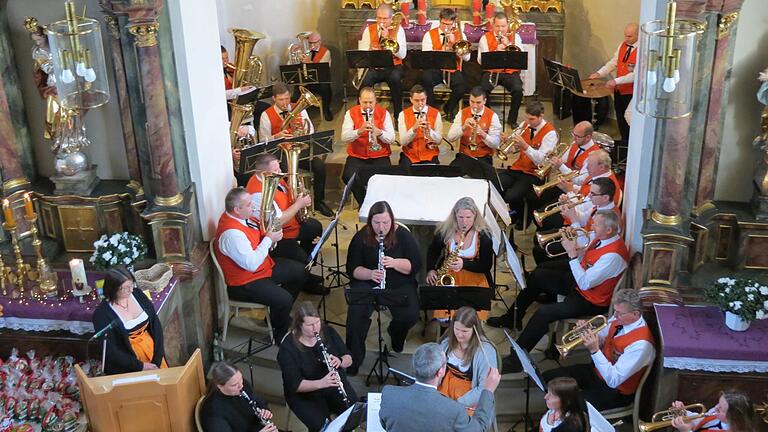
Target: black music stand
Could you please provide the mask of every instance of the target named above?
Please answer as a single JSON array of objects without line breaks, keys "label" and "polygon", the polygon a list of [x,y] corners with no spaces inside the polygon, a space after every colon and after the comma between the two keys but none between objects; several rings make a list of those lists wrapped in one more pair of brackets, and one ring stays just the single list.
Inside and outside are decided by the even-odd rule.
[{"label": "black music stand", "polygon": [[513,432],[518,424],[523,423],[524,429],[526,431],[532,430],[535,423],[530,414],[530,395],[531,381],[533,381],[541,391],[545,392],[544,381],[540,372],[528,353],[514,341],[505,329],[504,333],[511,345],[511,349],[518,358],[522,366],[523,372],[526,376],[526,387],[525,391],[526,395],[525,412],[521,418],[508,429],[508,432]]},{"label": "black music stand", "polygon": [[[276,154],[280,152],[279,144],[284,142],[303,143],[309,144],[308,148],[302,151],[299,158],[300,161],[307,160],[332,152],[332,147],[334,139],[334,130],[328,130],[307,135],[289,138],[285,138],[263,141],[252,146],[241,149],[241,157],[238,172],[243,175],[256,171],[253,161],[255,156],[264,153],[269,153]],[[279,159],[282,159],[281,154]]]},{"label": "black music stand", "polygon": [[346,56],[348,68],[386,68],[393,67],[394,65],[391,52],[387,50],[373,50],[369,51],[365,50],[346,50]]},{"label": "black music stand", "polygon": [[494,295],[494,290],[488,287],[468,286],[443,286],[421,285],[419,289],[420,308],[423,310],[455,310],[464,306],[469,306],[477,310],[491,310],[491,301]]},{"label": "black music stand", "polygon": [[456,54],[452,51],[415,51],[411,58],[411,68],[424,70],[431,69],[456,69]]},{"label": "black music stand", "polygon": [[[407,305],[408,301],[408,294],[391,290],[383,289],[374,288],[350,288],[346,290],[345,295],[348,304],[352,305],[373,306],[377,314],[378,350],[377,359],[366,378],[366,386],[370,385],[371,377],[375,375],[380,386],[386,381],[390,374],[389,370],[390,366],[387,358],[389,354],[388,349],[383,339],[381,327],[381,311],[383,307],[401,307]],[[387,368],[386,376],[384,373],[384,364]]]},{"label": "black music stand", "polygon": [[268,86],[257,87],[252,91],[241,95],[236,98],[235,104],[242,105],[251,103],[255,104],[257,101],[268,98],[273,96],[273,85],[266,85]]},{"label": "black music stand", "polygon": [[[482,54],[482,66],[483,71],[487,71],[495,69],[511,69],[528,70],[528,53],[524,51],[489,51]],[[507,92],[506,87],[503,87],[502,117],[506,119],[506,104]],[[506,131],[506,121],[502,121],[502,128]],[[490,100],[490,93],[488,97]]]},{"label": "black music stand", "polygon": [[564,97],[566,89],[575,94],[582,94],[583,90],[581,86],[579,75],[577,70],[555,61],[543,58],[544,65],[550,82],[554,86],[559,88],[559,96],[560,102],[558,105],[558,118],[563,119],[570,115],[570,103],[564,103]]},{"label": "black music stand", "polygon": [[460,167],[447,165],[433,164],[414,164],[409,167],[409,171],[408,175],[418,177],[460,177],[464,174]]},{"label": "black music stand", "polygon": [[331,82],[330,66],[329,63],[302,63],[293,65],[280,65],[279,67],[282,81],[287,84],[296,85],[306,85],[327,83]]}]

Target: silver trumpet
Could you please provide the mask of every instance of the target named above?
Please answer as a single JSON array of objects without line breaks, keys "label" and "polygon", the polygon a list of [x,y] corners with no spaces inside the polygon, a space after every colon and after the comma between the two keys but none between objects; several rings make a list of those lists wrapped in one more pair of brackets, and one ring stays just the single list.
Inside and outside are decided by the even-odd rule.
[{"label": "silver trumpet", "polygon": [[274,423],[262,414],[261,409],[257,407],[255,401],[253,401],[243,389],[241,391],[239,396],[247,401],[249,405],[252,409],[254,413],[261,423],[265,427]]},{"label": "silver trumpet", "polygon": [[[432,142],[430,134],[429,127],[428,123],[421,127],[424,136],[426,147],[430,149],[434,149],[438,147],[437,143]],[[422,111],[416,113],[417,122],[420,122],[422,118],[426,117],[426,113]]]},{"label": "silver trumpet", "polygon": [[[368,132],[369,150],[373,152],[377,152],[381,150],[381,146],[378,142],[373,130]],[[362,111],[366,121],[372,124],[373,118],[373,111],[370,107]]]},{"label": "silver trumpet", "polygon": [[[319,333],[315,333],[315,338],[323,356],[323,360],[327,367],[329,372],[338,374],[338,370],[331,365],[330,355]],[[341,395],[346,407],[348,407],[351,403],[345,390],[343,382],[339,374],[339,383],[337,388],[340,395]]]},{"label": "silver trumpet", "polygon": [[373,288],[375,289],[386,289],[386,270],[383,264],[383,259],[385,255],[384,246],[384,239],[385,237],[383,233],[379,235],[378,242],[379,242],[378,259],[378,265],[377,270],[384,271],[384,275],[378,287]]},{"label": "silver trumpet", "polygon": [[476,139],[479,126],[477,123],[480,118],[480,112],[472,108],[472,118],[475,122],[475,126],[474,126],[470,135],[469,144],[469,149],[472,151],[476,151],[477,149]]}]

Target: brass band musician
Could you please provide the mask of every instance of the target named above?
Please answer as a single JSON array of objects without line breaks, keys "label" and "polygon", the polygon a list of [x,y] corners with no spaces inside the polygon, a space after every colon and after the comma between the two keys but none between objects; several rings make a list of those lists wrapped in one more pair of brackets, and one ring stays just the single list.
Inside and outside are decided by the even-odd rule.
[{"label": "brass band musician", "polygon": [[597,178],[605,177],[610,179],[616,185],[616,190],[612,200],[616,206],[620,206],[623,195],[622,190],[622,186],[612,169],[612,164],[610,155],[602,149],[591,151],[586,160],[587,169],[587,175],[579,185],[572,180],[560,182],[558,186],[564,193],[579,194],[585,197],[589,192],[589,188],[592,181]]},{"label": "brass band musician", "polygon": [[[498,79],[497,83],[505,88],[511,97],[510,108],[506,122],[514,127],[517,126],[518,111],[523,99],[523,85],[520,69],[497,69],[485,71],[481,78],[481,85],[487,94],[491,92],[496,84],[494,80]],[[482,65],[482,56],[484,52],[505,51],[514,46],[519,48],[523,42],[517,33],[511,34],[508,17],[504,12],[495,13],[492,24],[493,31],[486,33],[479,39],[477,59],[478,63]]]},{"label": "brass band musician", "polygon": [[412,105],[401,112],[398,119],[398,128],[402,150],[399,162],[401,166],[426,163],[439,163],[439,146],[442,140],[442,117],[438,110],[427,104],[427,91],[419,84],[413,86],[410,92],[410,101]]},{"label": "brass band musician", "polygon": [[[322,45],[322,37],[319,32],[313,31],[309,36],[307,40],[309,48],[309,56],[302,56],[301,61],[304,63],[328,63],[331,67],[331,53],[326,46]],[[332,96],[332,89],[330,83],[321,83],[319,84],[306,84],[307,89],[321,97],[323,108],[323,117],[325,121],[330,121],[334,118],[331,110]]]},{"label": "brass band musician", "polygon": [[[671,426],[681,432],[714,432],[718,431],[747,432],[755,430],[756,419],[754,406],[747,394],[734,390],[721,391],[717,405],[706,412],[703,418],[698,418],[688,422],[683,416],[678,416],[673,419]],[[672,403],[672,409],[684,410],[685,406],[682,402],[676,401]],[[686,412],[686,415],[694,414]]]},{"label": "brass band musician", "polygon": [[456,68],[449,70],[428,69],[422,72],[422,83],[427,92],[429,106],[437,106],[434,94],[434,86],[444,82],[450,86],[451,94],[444,107],[443,111],[448,118],[453,117],[460,101],[469,88],[462,72],[463,62],[469,61],[471,53],[469,49],[461,49],[457,42],[466,40],[457,22],[457,13],[455,9],[449,8],[443,8],[440,12],[439,19],[440,25],[425,34],[422,41],[422,51],[456,51]]},{"label": "brass band musician", "polygon": [[497,114],[485,104],[487,100],[486,94],[481,87],[475,87],[470,91],[469,100],[469,106],[463,109],[454,119],[447,136],[447,140],[452,142],[460,139],[460,146],[455,158],[450,165],[464,167],[469,159],[476,159],[489,165],[493,165],[492,155],[499,146],[502,127]]}]

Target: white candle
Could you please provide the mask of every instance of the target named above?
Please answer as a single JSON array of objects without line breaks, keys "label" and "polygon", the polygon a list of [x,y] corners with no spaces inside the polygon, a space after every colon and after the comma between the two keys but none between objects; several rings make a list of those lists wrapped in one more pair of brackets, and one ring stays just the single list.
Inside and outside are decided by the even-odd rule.
[{"label": "white candle", "polygon": [[80,282],[83,286],[87,284],[86,274],[84,265],[83,260],[79,259],[72,259],[69,263],[72,276],[73,285]]}]

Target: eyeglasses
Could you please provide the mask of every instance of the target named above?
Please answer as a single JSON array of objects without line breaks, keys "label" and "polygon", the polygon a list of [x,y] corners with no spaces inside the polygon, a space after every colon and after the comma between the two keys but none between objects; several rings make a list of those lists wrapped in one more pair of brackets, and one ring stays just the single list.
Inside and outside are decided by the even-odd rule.
[{"label": "eyeglasses", "polygon": [[609,195],[606,193],[597,193],[590,191],[588,195],[593,196],[602,196]]},{"label": "eyeglasses", "polygon": [[614,310],[613,316],[617,318],[619,318],[624,315],[629,314],[631,314],[635,311],[620,312],[622,311]]},{"label": "eyeglasses", "polygon": [[590,134],[584,135],[578,135],[573,132],[571,132],[571,136],[574,138],[580,139],[585,138],[589,136],[590,136]]}]

